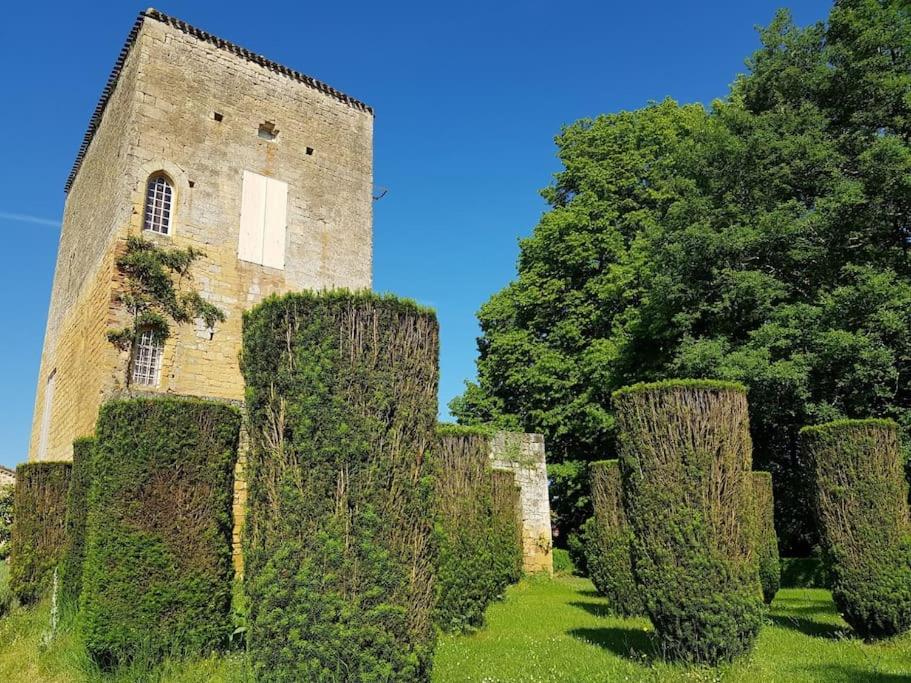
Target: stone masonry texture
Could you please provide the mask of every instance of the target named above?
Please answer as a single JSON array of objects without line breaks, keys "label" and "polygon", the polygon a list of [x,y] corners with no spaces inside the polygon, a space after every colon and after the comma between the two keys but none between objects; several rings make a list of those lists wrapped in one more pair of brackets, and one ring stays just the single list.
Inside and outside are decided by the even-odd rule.
[{"label": "stone masonry texture", "polygon": [[543,435],[526,433],[498,432],[492,440],[490,457],[492,468],[512,471],[520,491],[521,523],[523,542],[523,569],[528,573],[541,572],[553,573],[552,550],[552,532],[549,502],[545,447]]},{"label": "stone masonry texture", "polygon": [[[200,324],[174,325],[164,351],[160,384],[153,391],[234,401],[242,400],[244,389],[238,360],[243,312],[270,294],[305,289],[370,288],[372,263],[372,111],[288,75],[273,64],[254,61],[216,39],[206,41],[150,10],[137,24],[135,39],[127,49],[95,130],[69,184],[36,393],[29,458],[37,460],[48,379],[54,375],[54,390],[49,415],[46,460],[70,460],[73,438],[92,434],[101,402],[123,393],[128,358],[107,341],[106,332],[128,322],[116,298],[119,286],[115,262],[129,235],[140,235],[167,247],[194,247],[206,253],[192,268],[193,287],[228,316],[211,331]],[[237,259],[243,175],[245,169],[289,184],[284,270],[266,267]],[[150,175],[161,172],[169,177],[175,190],[171,229],[168,236],[143,231],[145,188]],[[260,138],[257,129],[268,121],[279,133],[273,141]]]}]

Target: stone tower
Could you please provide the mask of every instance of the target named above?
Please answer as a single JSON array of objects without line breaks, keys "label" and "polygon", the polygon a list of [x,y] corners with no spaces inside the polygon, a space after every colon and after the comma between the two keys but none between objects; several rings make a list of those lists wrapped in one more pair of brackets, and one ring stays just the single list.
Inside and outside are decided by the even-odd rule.
[{"label": "stone tower", "polygon": [[133,389],[234,400],[243,399],[243,384],[238,365],[242,312],[269,294],[303,289],[370,288],[372,247],[372,111],[368,106],[314,79],[150,8],[140,14],[129,34],[93,116],[65,188],[67,195],[37,388],[29,460],[71,459],[73,438],[92,433],[100,403],[124,388],[128,358],[107,340],[106,331],[124,325],[126,313],[117,299],[118,277],[115,262],[129,235],[142,236],[165,246],[194,247],[206,253],[191,270],[195,289],[228,316],[211,330],[202,323],[173,325],[170,339],[160,348],[149,340],[134,348]]}]

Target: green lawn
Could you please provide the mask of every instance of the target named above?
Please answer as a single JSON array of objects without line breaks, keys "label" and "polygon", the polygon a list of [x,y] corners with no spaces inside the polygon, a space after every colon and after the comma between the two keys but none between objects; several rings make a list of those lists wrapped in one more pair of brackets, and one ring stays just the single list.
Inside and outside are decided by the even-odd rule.
[{"label": "green lawn", "polygon": [[505,601],[489,608],[487,628],[471,636],[444,637],[438,649],[434,680],[450,682],[542,682],[559,681],[590,682],[613,681],[694,681],[795,682],[802,681],[837,682],[911,681],[911,634],[887,643],[865,644],[846,635],[847,625],[837,616],[828,590],[784,589],[779,593],[754,653],[724,669],[688,669],[656,661],[649,637],[650,625],[646,619],[617,619],[606,615],[605,601],[596,595],[589,580],[561,576],[553,581],[529,580],[511,588]]},{"label": "green lawn", "polygon": [[[575,683],[610,681],[663,681],[838,682],[911,681],[911,635],[886,643],[866,644],[847,636],[845,624],[837,617],[827,590],[781,590],[754,654],[723,669],[689,669],[657,662],[649,638],[649,625],[645,619],[615,619],[606,614],[605,601],[597,596],[588,580],[562,576],[554,580],[530,579],[510,588],[505,601],[490,607],[487,627],[469,636],[442,636],[435,661],[434,681],[485,683],[569,681]],[[133,681],[238,683],[248,680],[242,656],[237,654],[189,662],[169,662],[152,672],[124,671],[115,676],[103,676],[84,655],[77,636],[65,625],[48,647],[41,644],[49,622],[50,607],[45,603],[32,610],[20,610],[0,620],[0,681],[65,682]]]}]

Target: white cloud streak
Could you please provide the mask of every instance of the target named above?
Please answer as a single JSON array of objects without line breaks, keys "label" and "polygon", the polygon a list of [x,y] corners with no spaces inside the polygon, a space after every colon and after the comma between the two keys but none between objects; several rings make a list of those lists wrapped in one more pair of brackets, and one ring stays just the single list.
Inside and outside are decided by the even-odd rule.
[{"label": "white cloud streak", "polygon": [[26,214],[11,213],[2,211],[0,211],[0,220],[5,220],[30,223],[56,227],[60,227],[60,221]]}]

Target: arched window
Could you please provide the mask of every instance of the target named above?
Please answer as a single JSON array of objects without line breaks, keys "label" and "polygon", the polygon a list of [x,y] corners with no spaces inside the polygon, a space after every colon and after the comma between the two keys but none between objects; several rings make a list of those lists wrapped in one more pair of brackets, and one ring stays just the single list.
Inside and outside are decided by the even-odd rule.
[{"label": "arched window", "polygon": [[164,235],[169,234],[171,221],[173,190],[169,178],[160,172],[151,176],[148,181],[147,188],[144,223],[143,228]]}]

